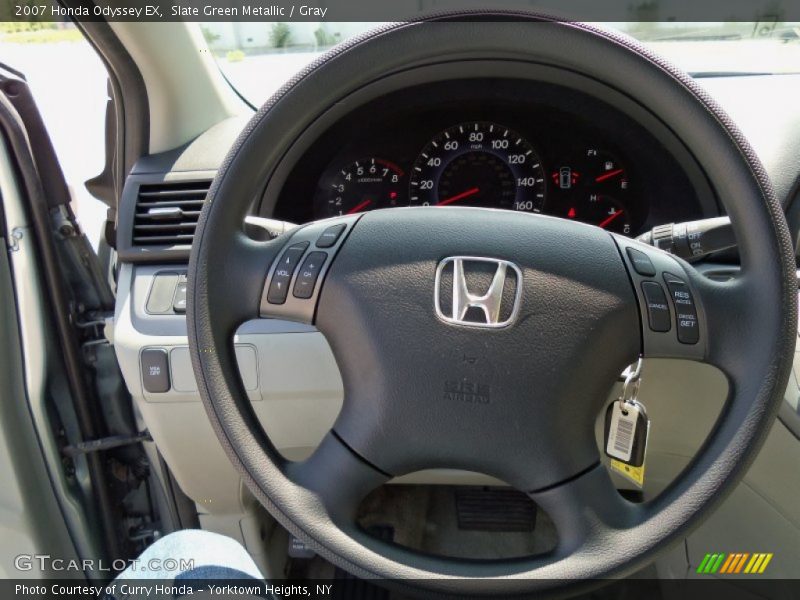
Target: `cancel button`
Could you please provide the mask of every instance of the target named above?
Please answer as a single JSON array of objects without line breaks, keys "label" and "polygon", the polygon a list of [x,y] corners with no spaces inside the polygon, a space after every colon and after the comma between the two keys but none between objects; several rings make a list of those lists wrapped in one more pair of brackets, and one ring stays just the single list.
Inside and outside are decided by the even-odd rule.
[{"label": "cancel button", "polygon": [[666,296],[661,285],[654,281],[645,281],[640,285],[645,299],[650,329],[656,332],[668,332],[671,328],[670,311]]}]

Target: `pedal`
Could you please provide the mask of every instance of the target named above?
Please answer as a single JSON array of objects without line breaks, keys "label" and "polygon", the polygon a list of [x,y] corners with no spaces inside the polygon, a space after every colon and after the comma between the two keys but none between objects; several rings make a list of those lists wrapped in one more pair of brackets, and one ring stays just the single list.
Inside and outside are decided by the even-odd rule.
[{"label": "pedal", "polygon": [[528,532],[535,530],[537,511],[537,506],[527,495],[512,488],[490,487],[460,487],[455,491],[458,527],[462,530],[470,530],[500,532]]}]

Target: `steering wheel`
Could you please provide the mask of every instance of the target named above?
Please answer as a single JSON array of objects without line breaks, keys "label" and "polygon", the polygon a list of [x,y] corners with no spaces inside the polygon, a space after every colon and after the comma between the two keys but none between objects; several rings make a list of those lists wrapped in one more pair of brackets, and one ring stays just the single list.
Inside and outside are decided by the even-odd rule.
[{"label": "steering wheel", "polygon": [[[188,329],[194,371],[211,422],[230,459],[256,497],[281,524],[331,562],[360,577],[408,580],[433,592],[475,594],[569,591],[584,580],[624,576],[641,567],[698,523],[741,478],[772,424],[788,379],[796,331],[796,286],[793,250],[784,217],[760,163],[732,122],[692,80],[625,36],[588,25],[547,21],[511,13],[381,27],[329,52],[286,85],[251,119],[216,176],[199,222],[189,265]],[[307,131],[326,115],[357,106],[365,91],[408,81],[410,74],[451,72],[464,78],[506,67],[522,79],[547,70],[610,92],[663,121],[696,157],[732,220],[741,255],[741,275],[729,282],[711,281],[681,259],[591,226],[539,215],[471,208],[398,208],[310,223],[267,243],[251,241],[241,230],[246,213]],[[356,508],[367,493],[395,476],[430,468],[458,468],[492,475],[525,492],[551,517],[558,532],[558,546],[543,556],[481,562],[431,556],[377,540],[356,526]],[[731,392],[719,421],[695,459],[666,491],[647,503],[632,503],[620,497],[599,457],[593,426],[619,373],[640,356],[684,358],[713,364],[726,374]],[[235,363],[233,336],[240,323],[255,318],[288,318],[313,324],[327,338],[343,377],[343,410],[315,453],[303,462],[287,462],[273,447],[250,408]],[[695,315],[691,332],[671,319],[669,331],[653,331],[648,313],[654,300],[642,294],[647,282],[656,282],[670,297],[676,288],[691,301],[681,309]],[[457,282],[476,265],[491,275],[491,290],[481,299]]]}]

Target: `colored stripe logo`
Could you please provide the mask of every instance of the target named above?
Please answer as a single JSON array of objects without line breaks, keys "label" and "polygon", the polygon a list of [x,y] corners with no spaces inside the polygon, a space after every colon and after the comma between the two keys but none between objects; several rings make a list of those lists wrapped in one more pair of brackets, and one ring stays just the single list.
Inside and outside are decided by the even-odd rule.
[{"label": "colored stripe logo", "polygon": [[765,571],[773,556],[773,553],[707,553],[698,567],[696,573],[701,574],[761,574]]}]

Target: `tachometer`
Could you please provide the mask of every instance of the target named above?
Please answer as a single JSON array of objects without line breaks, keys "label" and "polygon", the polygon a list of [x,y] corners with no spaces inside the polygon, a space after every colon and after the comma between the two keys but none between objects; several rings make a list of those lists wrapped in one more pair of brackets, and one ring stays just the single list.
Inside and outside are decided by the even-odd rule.
[{"label": "tachometer", "polygon": [[387,208],[396,206],[404,187],[404,171],[391,161],[373,157],[368,157],[349,164],[336,171],[327,182],[322,184],[324,193],[318,195],[316,214],[319,218],[338,216],[382,208]]},{"label": "tachometer", "polygon": [[409,205],[414,206],[478,206],[541,213],[545,200],[544,172],[537,154],[530,143],[511,129],[493,122],[470,122],[456,125],[439,133],[424,148],[414,164],[409,180]]}]

